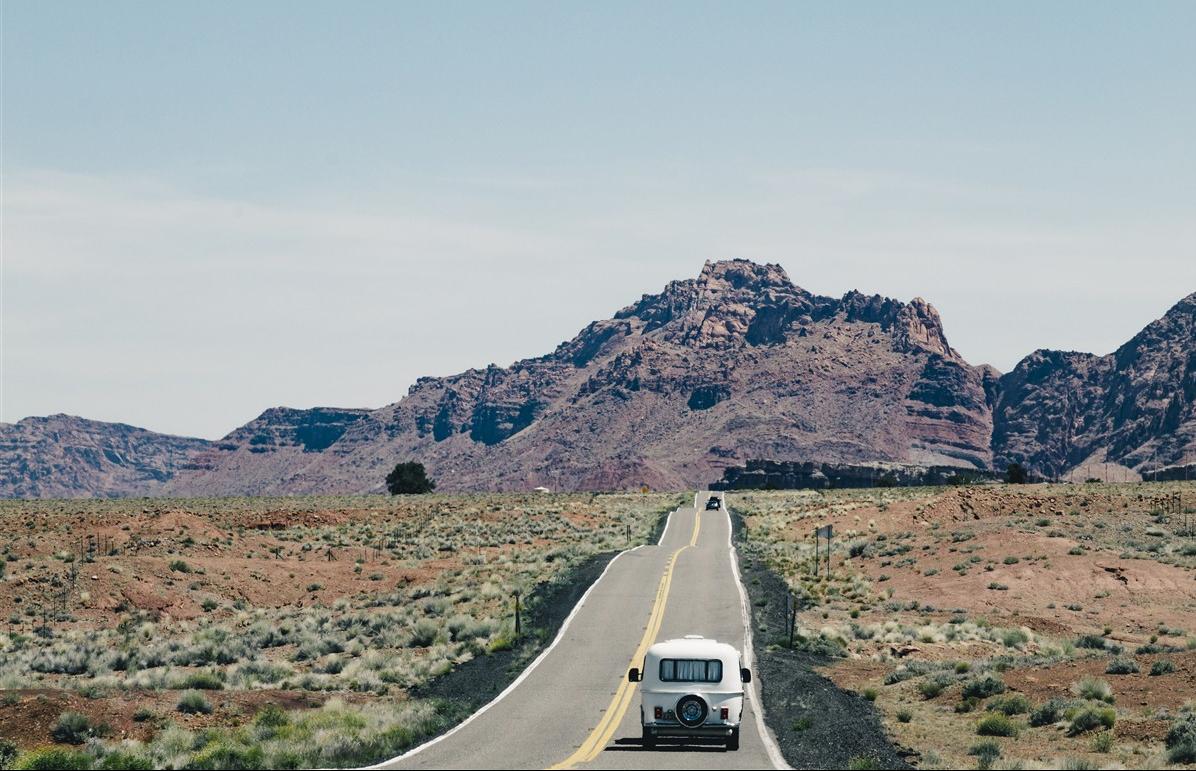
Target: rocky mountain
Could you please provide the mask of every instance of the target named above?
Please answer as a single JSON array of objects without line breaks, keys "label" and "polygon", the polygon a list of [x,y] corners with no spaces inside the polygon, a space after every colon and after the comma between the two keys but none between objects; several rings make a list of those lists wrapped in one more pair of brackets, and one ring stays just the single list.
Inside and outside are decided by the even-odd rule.
[{"label": "rocky mountain", "polygon": [[1082,464],[1109,462],[1140,471],[1196,462],[1196,292],[1177,303],[1160,319],[1152,323],[1113,353],[1103,356],[1086,353],[1039,350],[1026,357],[997,383],[994,411],[993,453],[997,466],[1016,461],[1047,477],[1060,476]]},{"label": "rocky mountain", "polygon": [[[673,282],[604,320],[594,322],[546,356],[417,382],[403,400],[374,411],[320,410],[317,418],[295,411],[272,410],[222,440],[193,467],[163,486],[170,494],[261,493],[376,490],[396,460],[412,458],[423,461],[443,489],[596,489],[626,487],[680,488],[715,480],[724,468],[750,458],[817,459],[833,462],[886,461],[988,468],[991,463],[987,371],[971,367],[948,345],[937,311],[921,299],[908,303],[852,291],[841,298],[819,297],[794,285],[779,266],[735,260],[707,263],[698,278]],[[309,419],[320,423],[324,447],[305,444],[294,436],[295,424]]]},{"label": "rocky mountain", "polygon": [[1196,461],[1196,295],[1190,296],[1109,356],[1037,350],[1004,376],[988,366],[971,367],[948,343],[937,311],[920,298],[907,303],[854,291],[838,298],[815,295],[793,284],[780,266],[733,260],[707,263],[698,277],[675,282],[585,329],[544,356],[416,382],[402,400],[379,409],[272,409],[217,442],[164,436],[134,428],[55,415],[0,427],[0,496],[297,494],[381,491],[386,472],[399,460],[421,460],[443,490],[565,489],[690,488],[776,462],[776,474],[827,473],[850,476],[869,464],[895,468],[991,469],[1016,460],[1049,477],[1086,462],[1116,463],[1140,469]]},{"label": "rocky mountain", "polygon": [[160,434],[123,424],[101,422],[60,414],[46,417],[30,417],[13,424],[0,424],[0,497],[33,498],[73,497],[118,497],[146,494],[156,490],[190,462],[193,456],[210,446],[206,440]]}]

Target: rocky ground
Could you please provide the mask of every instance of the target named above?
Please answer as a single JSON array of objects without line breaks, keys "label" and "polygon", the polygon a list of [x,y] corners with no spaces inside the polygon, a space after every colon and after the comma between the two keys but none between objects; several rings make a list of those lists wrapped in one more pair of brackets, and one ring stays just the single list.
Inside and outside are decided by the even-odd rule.
[{"label": "rocky ground", "polygon": [[[324,767],[375,762],[452,725],[498,690],[537,652],[613,552],[656,538],[663,513],[677,505],[680,496],[583,494],[342,498],[9,502],[0,504],[0,738],[25,751],[61,751],[95,736],[94,760],[124,750],[156,765],[274,763]],[[513,592],[520,591],[524,636],[514,639]],[[84,728],[63,735],[62,716],[75,714]],[[283,712],[262,712],[271,703]]]},{"label": "rocky ground", "polygon": [[[954,768],[996,763],[1038,767],[1122,766],[1144,768],[1192,761],[1167,734],[1189,718],[1196,685],[1196,485],[1172,484],[990,486],[781,493],[731,493],[731,506],[744,514],[747,549],[785,578],[797,601],[797,648],[830,657],[817,671],[875,704],[890,737],[918,767]],[[813,529],[824,524],[834,525],[830,576],[813,577]],[[1086,724],[1089,712],[1110,723]]]}]

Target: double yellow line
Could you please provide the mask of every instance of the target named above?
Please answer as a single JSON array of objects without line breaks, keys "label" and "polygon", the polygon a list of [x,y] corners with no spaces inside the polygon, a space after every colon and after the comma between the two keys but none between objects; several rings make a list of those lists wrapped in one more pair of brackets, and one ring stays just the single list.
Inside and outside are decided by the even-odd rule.
[{"label": "double yellow line", "polygon": [[[600,722],[571,756],[548,768],[553,769],[566,769],[592,760],[603,751],[621,722],[635,694],[635,684],[628,681],[625,675],[621,678],[621,684],[615,693]],[[694,528],[689,543],[677,549],[670,557],[656,593],[655,599],[644,634],[627,668],[640,666],[648,648],[655,640],[662,623],[676,561],[681,552],[697,544],[700,530],[701,512],[695,508]]]}]

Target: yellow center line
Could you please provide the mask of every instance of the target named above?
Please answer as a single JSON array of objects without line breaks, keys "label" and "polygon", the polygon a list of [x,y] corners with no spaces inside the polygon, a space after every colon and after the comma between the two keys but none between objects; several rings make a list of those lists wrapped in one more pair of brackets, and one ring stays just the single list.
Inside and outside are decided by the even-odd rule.
[{"label": "yellow center line", "polygon": [[[621,722],[634,697],[636,685],[628,681],[624,676],[600,722],[571,756],[548,768],[553,769],[566,769],[594,759],[605,748]],[[658,587],[650,616],[643,636],[627,668],[628,669],[642,662],[648,647],[654,642],[662,624],[676,560],[682,551],[697,544],[700,529],[701,513],[695,509],[695,524],[689,543],[677,549],[670,557]]]}]

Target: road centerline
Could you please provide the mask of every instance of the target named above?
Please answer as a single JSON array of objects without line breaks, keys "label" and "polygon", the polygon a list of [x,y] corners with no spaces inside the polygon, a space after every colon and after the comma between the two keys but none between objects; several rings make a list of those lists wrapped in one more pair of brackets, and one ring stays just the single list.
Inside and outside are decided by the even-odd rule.
[{"label": "road centerline", "polygon": [[[636,686],[623,677],[620,685],[598,724],[582,743],[577,750],[564,760],[548,768],[552,769],[566,769],[594,759],[604,749],[623,718],[635,694]],[[630,669],[642,660],[660,630],[677,559],[684,550],[696,546],[700,532],[701,511],[695,508],[694,528],[689,542],[675,550],[670,557],[660,582],[644,634],[626,669]]]}]

